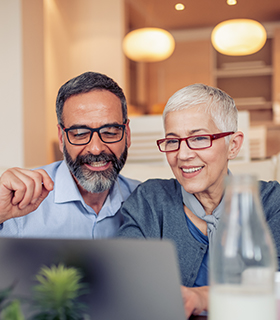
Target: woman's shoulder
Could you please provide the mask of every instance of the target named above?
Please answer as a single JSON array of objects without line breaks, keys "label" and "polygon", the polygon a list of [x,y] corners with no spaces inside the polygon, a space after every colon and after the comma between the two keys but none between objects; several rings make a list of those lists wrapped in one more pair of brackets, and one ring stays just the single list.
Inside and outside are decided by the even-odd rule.
[{"label": "woman's shoulder", "polygon": [[153,191],[153,190],[157,192],[158,191],[161,189],[164,189],[168,191],[175,190],[179,189],[180,185],[176,179],[172,178],[173,179],[149,179],[144,182],[140,184],[138,188],[142,189],[142,191]]},{"label": "woman's shoulder", "polygon": [[280,205],[280,184],[276,181],[268,181],[270,182],[263,181],[259,181],[259,186],[261,202],[262,202],[263,208],[266,214],[270,216],[275,210],[279,211]]},{"label": "woman's shoulder", "polygon": [[[176,216],[179,212],[183,211],[182,198],[181,187],[179,183],[176,179],[149,179],[139,185],[136,189],[130,196],[122,205],[122,212],[129,212],[129,214],[136,214],[138,218],[141,216],[148,217],[146,216],[152,217],[156,220],[164,215],[168,214],[171,218]],[[140,213],[144,213],[141,215]]]},{"label": "woman's shoulder", "polygon": [[176,179],[149,179],[139,185],[133,193],[132,192],[131,198],[136,199],[142,198],[140,199],[145,199],[145,201],[153,203],[159,203],[163,201],[168,201],[176,198],[181,197],[181,190],[180,185]]},{"label": "woman's shoulder", "polygon": [[260,180],[259,183],[259,188],[261,196],[262,197],[270,195],[273,193],[276,193],[280,195],[280,185],[278,181],[264,181]]}]

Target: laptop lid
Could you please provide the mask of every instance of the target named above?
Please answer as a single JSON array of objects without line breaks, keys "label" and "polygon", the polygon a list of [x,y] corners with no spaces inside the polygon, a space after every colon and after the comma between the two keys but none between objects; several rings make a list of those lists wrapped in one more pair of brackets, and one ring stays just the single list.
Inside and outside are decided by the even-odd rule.
[{"label": "laptop lid", "polygon": [[[108,320],[184,320],[185,318],[180,288],[179,272],[175,250],[171,242],[164,240],[107,239],[101,240],[14,239],[10,238],[0,238],[0,292],[14,283],[13,295],[24,297],[31,297],[33,288],[38,282],[35,277],[44,265],[48,267],[62,265],[66,267],[72,267],[80,271],[83,276],[82,283],[86,284],[88,292],[80,297],[80,301],[87,307],[81,319]],[[23,313],[28,317],[31,309],[23,304]]]}]

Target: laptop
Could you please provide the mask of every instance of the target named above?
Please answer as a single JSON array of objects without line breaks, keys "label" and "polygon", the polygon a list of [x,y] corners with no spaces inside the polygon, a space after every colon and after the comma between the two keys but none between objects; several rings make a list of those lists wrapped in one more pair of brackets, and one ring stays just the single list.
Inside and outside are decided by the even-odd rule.
[{"label": "laptop", "polygon": [[[78,300],[86,307],[80,319],[110,320],[186,320],[181,296],[179,270],[175,249],[172,243],[166,240],[107,239],[97,240],[20,239],[6,238],[0,238],[0,292],[14,284],[12,295],[21,299],[31,297],[34,286],[39,284],[35,277],[42,267],[63,266],[67,268],[74,268],[82,274],[81,282],[86,285],[86,292]],[[22,311],[27,318],[33,313],[32,308],[22,305]]]}]

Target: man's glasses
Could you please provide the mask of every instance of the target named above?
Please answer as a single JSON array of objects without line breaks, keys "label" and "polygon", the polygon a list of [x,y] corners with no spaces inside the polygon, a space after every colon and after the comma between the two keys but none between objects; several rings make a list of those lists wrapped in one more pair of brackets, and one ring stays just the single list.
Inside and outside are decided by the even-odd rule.
[{"label": "man's glasses", "polygon": [[61,126],[63,130],[66,134],[68,140],[70,144],[75,145],[84,145],[88,144],[91,140],[94,132],[97,132],[99,137],[102,142],[109,144],[118,142],[122,140],[124,135],[125,124],[119,125],[121,124],[109,124],[96,128],[92,128],[81,126],[83,127],[75,127],[65,128],[62,124]]},{"label": "man's glasses", "polygon": [[232,134],[235,132],[222,132],[224,133],[220,133],[209,135],[198,135],[192,136],[185,138],[168,138],[157,140],[157,144],[160,151],[163,152],[170,152],[179,150],[180,148],[181,141],[186,141],[187,144],[189,148],[195,150],[199,150],[209,148],[212,146],[212,141]]}]

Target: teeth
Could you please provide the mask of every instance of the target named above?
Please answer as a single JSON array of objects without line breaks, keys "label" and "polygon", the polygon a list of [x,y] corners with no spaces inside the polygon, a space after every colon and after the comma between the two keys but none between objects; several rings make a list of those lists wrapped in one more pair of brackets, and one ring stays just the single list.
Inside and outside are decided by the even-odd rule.
[{"label": "teeth", "polygon": [[188,173],[192,173],[200,170],[204,167],[200,166],[202,167],[191,168],[187,169],[186,168],[182,168],[183,172]]},{"label": "teeth", "polygon": [[90,164],[92,167],[100,167],[105,166],[107,162],[105,161],[103,162],[94,162]]}]

